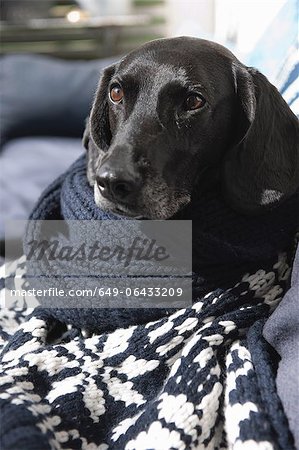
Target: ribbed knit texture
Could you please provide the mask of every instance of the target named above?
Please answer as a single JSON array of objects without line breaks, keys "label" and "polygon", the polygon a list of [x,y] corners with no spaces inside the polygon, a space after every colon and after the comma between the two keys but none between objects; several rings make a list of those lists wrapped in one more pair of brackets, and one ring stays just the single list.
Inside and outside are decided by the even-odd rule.
[{"label": "ribbed knit texture", "polygon": [[[295,196],[279,208],[261,216],[255,217],[242,216],[230,208],[223,199],[219,188],[208,193],[189,209],[184,212],[184,218],[192,220],[193,246],[193,293],[194,300],[217,288],[226,288],[237,282],[244,273],[256,271],[261,267],[270,268],[279,252],[289,249],[299,220],[295,213],[295,207],[299,200],[299,195]],[[93,190],[88,184],[86,176],[86,159],[83,155],[70,169],[53,183],[43,194],[32,213],[30,218],[34,220],[112,220],[124,220],[122,217],[103,211],[95,205]],[[132,324],[140,324],[162,317],[174,311],[160,309],[126,310],[120,309],[114,310],[110,309],[107,315],[98,309],[80,310],[50,308],[46,314],[67,321],[75,326],[87,328],[92,331],[107,331]]]},{"label": "ribbed knit texture", "polygon": [[[291,270],[293,241],[298,222],[298,196],[294,197],[277,209],[262,216],[251,218],[238,215],[225,204],[218,190],[205,195],[189,214],[193,220],[194,254],[193,307],[165,314],[158,309],[159,319],[154,318],[155,311],[149,311],[153,316],[149,322],[143,311],[63,310],[26,310],[20,299],[16,299],[17,310],[1,310],[0,323],[4,347],[1,353],[2,371],[0,399],[2,422],[0,443],[3,450],[83,449],[88,450],[154,449],[158,450],[181,449],[293,449],[293,442],[275,384],[277,357],[261,335],[264,321],[279,302],[287,288]],[[102,212],[94,205],[92,189],[87,184],[83,157],[44,193],[32,214],[32,219],[110,219],[115,217]],[[6,285],[13,289],[27,284],[25,257],[6,268]]]}]

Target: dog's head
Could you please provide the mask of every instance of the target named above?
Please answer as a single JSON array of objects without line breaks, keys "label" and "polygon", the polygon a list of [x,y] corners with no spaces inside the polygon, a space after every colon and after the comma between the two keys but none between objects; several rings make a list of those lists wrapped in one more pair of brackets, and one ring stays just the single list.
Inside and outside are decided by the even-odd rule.
[{"label": "dog's head", "polygon": [[133,217],[141,217],[153,219],[168,219],[203,194],[204,189],[214,182],[222,183],[226,198],[234,208],[246,213],[255,213],[274,206],[295,192],[299,184],[298,121],[278,92],[261,73],[241,64],[232,53],[220,45],[200,39],[182,37],[153,41],[132,52],[116,64],[107,68],[101,78],[83,140],[88,152],[88,178],[94,189],[96,204],[103,209]]}]

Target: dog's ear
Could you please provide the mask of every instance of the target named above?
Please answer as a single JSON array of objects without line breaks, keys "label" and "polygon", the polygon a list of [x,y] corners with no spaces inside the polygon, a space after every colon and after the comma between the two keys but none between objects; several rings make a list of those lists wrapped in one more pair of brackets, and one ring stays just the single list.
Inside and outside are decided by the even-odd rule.
[{"label": "dog's ear", "polygon": [[237,118],[236,135],[234,144],[227,153],[223,167],[225,196],[233,207],[245,213],[256,213],[275,206],[295,192],[299,186],[299,125],[297,119],[274,86],[257,70],[243,66],[237,66],[233,68],[237,101]]},{"label": "dog's ear", "polygon": [[109,121],[108,100],[108,85],[110,80],[112,76],[115,71],[115,64],[106,68],[103,73],[98,86],[92,108],[90,116],[89,125],[89,135],[97,146],[100,149],[104,151],[109,147],[111,139],[111,133]]},{"label": "dog's ear", "polygon": [[100,152],[105,150],[109,147],[111,139],[111,134],[109,122],[107,92],[109,82],[115,70],[115,65],[106,68],[103,73],[98,86],[93,104],[89,118],[87,117],[85,129],[82,140],[83,145],[88,152],[87,167],[87,176],[90,186],[94,185],[96,174],[95,172],[96,168],[96,162],[100,156]]},{"label": "dog's ear", "polygon": [[85,121],[85,129],[83,134],[82,141],[83,146],[87,151],[88,149],[90,137],[89,118],[89,116]]}]

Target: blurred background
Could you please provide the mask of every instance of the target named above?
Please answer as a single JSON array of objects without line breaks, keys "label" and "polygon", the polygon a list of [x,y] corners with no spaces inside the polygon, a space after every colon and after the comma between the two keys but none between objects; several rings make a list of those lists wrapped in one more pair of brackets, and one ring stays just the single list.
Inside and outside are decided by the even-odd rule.
[{"label": "blurred background", "polygon": [[1,209],[0,232],[0,254],[4,253],[4,234],[5,222],[12,219],[26,219],[43,189],[72,163],[83,152],[81,138],[97,84],[103,68],[115,61],[123,55],[143,43],[156,38],[185,35],[214,40],[230,48],[243,63],[255,67],[265,74],[280,91],[295,113],[299,112],[298,62],[299,0],[0,0],[1,9],[0,26],[0,132],[0,203]]},{"label": "blurred background", "polygon": [[[91,59],[123,54],[149,40],[162,37],[185,35],[202,37],[215,40],[230,47],[241,58],[247,56],[267,29],[279,11],[286,3],[293,4],[292,8],[297,9],[297,24],[298,22],[298,1],[276,0],[1,0],[1,53],[6,54],[31,52],[68,59]],[[284,26],[288,27],[290,23],[280,23],[276,31],[277,37],[281,36]]]}]

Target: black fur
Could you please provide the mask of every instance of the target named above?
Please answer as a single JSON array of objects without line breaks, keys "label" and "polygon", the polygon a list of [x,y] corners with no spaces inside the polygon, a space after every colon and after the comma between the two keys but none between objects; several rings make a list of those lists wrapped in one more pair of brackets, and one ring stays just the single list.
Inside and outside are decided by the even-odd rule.
[{"label": "black fur", "polygon": [[[299,128],[297,119],[274,86],[257,70],[244,66],[233,54],[223,47],[210,41],[193,38],[183,37],[153,41],[132,52],[118,63],[106,69],[99,85],[84,138],[84,142],[89,154],[88,177],[91,184],[95,186],[95,201],[101,208],[131,216],[138,216],[154,219],[168,219],[199,198],[214,183],[222,183],[225,197],[232,206],[243,213],[257,213],[276,206],[294,193],[299,187]],[[113,170],[142,179],[141,186],[127,202],[112,197],[106,198],[102,196],[98,186],[97,178],[104,165],[114,174]],[[192,92],[200,93],[207,101],[203,107],[194,111],[185,111],[182,106],[186,97]],[[120,105],[114,105],[107,96],[112,82],[117,82],[124,88],[124,100]]]}]

